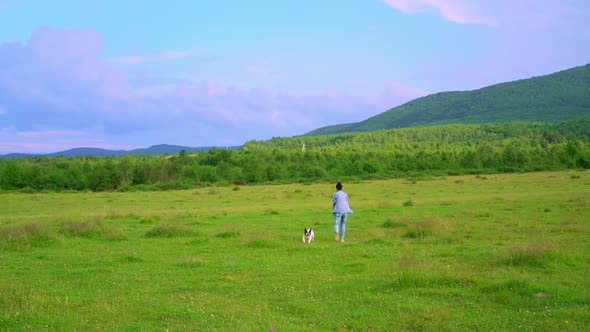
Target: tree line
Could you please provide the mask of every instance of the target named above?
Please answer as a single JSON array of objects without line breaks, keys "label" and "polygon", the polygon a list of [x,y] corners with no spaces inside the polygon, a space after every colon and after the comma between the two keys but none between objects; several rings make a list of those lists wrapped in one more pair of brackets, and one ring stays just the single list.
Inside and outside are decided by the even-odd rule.
[{"label": "tree line", "polygon": [[238,149],[214,149],[193,153],[183,151],[175,155],[133,155],[102,157],[87,156],[71,157],[36,156],[19,159],[0,159],[0,189],[28,191],[120,191],[185,189],[209,185],[233,185],[267,183],[281,183],[410,177],[425,175],[452,175],[590,168],[590,116],[576,120],[559,123],[514,123],[467,125],[452,125],[384,130],[372,132],[270,139],[265,141],[250,141]]}]

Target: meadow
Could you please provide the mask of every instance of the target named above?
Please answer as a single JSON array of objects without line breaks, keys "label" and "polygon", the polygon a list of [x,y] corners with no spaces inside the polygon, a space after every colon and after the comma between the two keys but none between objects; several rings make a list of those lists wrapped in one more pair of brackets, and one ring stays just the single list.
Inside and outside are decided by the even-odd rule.
[{"label": "meadow", "polygon": [[[356,213],[348,217],[346,243],[334,242],[331,199],[335,183],[204,187],[192,190],[145,192],[0,193],[0,331],[103,331],[437,331],[587,331],[590,327],[590,171],[566,171],[344,182],[344,188]],[[301,242],[304,227],[315,229],[316,240],[307,246]]]}]

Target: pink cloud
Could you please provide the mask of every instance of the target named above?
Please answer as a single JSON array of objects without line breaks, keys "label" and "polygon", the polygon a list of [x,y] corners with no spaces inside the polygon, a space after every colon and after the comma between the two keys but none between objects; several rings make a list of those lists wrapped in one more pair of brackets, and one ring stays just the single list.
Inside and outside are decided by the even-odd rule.
[{"label": "pink cloud", "polygon": [[496,25],[496,19],[485,14],[484,14],[471,2],[463,0],[381,0],[394,9],[407,13],[422,13],[434,11],[446,20],[452,22],[466,24],[480,24],[492,26]]},{"label": "pink cloud", "polygon": [[367,104],[371,105],[375,108],[384,111],[403,104],[417,98],[425,96],[429,94],[427,90],[409,85],[403,82],[391,80],[388,83],[383,92],[365,98]]},{"label": "pink cloud", "polygon": [[424,96],[429,92],[424,89],[408,85],[408,84],[398,81],[390,81],[388,84],[389,92],[390,94],[401,98],[405,98],[409,100]]},{"label": "pink cloud", "polygon": [[22,0],[0,0],[0,9],[5,8],[18,2],[24,1]]},{"label": "pink cloud", "polygon": [[233,132],[239,132],[245,141],[253,139],[267,139],[271,137],[300,135],[323,126],[361,121],[386,111],[414,99],[428,94],[427,90],[396,80],[390,80],[379,93],[372,95],[356,96],[332,89],[316,94],[303,94],[265,89],[248,89],[232,86],[224,86],[217,82],[210,82],[192,85],[188,84],[179,85],[173,95],[165,96],[165,100],[173,100],[179,111],[177,115],[179,119],[184,119],[184,124],[195,125],[195,133],[209,132],[220,141],[230,138]]},{"label": "pink cloud", "polygon": [[28,153],[50,153],[78,147],[98,147],[115,150],[120,149],[128,150],[139,147],[126,144],[114,144],[108,141],[107,135],[99,129],[95,129],[88,131],[67,130],[53,129],[37,129],[29,131],[18,131],[14,128],[2,128],[0,131],[0,154],[13,152]]},{"label": "pink cloud", "polygon": [[[99,57],[103,46],[99,33],[94,30],[65,30],[48,27],[42,27],[33,31],[28,44],[13,43],[0,45],[0,68],[7,69],[0,71],[0,102],[11,111],[12,125],[20,129],[28,129],[36,125],[57,125],[71,127],[85,128],[106,123],[115,124],[120,123],[120,109],[132,110],[138,107],[131,107],[130,103],[139,103],[133,90],[125,76]],[[126,116],[133,118],[132,114]]]},{"label": "pink cloud", "polygon": [[33,154],[38,153],[53,153],[79,147],[95,147],[99,146],[100,148],[116,150],[130,150],[139,147],[137,146],[122,144],[111,144],[102,140],[86,139],[75,139],[67,140],[61,139],[46,143],[40,142],[20,141],[4,142],[0,142],[0,151],[4,151],[8,153],[15,151],[22,153],[29,153]]},{"label": "pink cloud", "polygon": [[282,79],[286,78],[286,76],[277,72],[273,69],[272,69],[270,65],[262,64],[259,64],[255,65],[247,66],[245,70],[247,73],[260,77],[264,79]]},{"label": "pink cloud", "polygon": [[7,151],[5,152],[17,151],[21,153],[43,153],[47,152],[48,153],[58,151],[54,149],[56,145],[49,143],[27,142],[0,142],[0,151]]},{"label": "pink cloud", "polygon": [[575,2],[546,0],[505,0],[483,1],[459,0],[379,0],[396,10],[411,14],[435,12],[447,21],[464,24],[478,24],[490,26],[497,28],[502,27],[514,32],[531,31],[547,31],[562,25],[567,25],[571,19],[579,16],[580,9],[576,7]]},{"label": "pink cloud", "polygon": [[207,93],[211,96],[219,95],[223,93],[224,92],[219,86],[219,84],[214,81],[210,80],[206,82],[207,89]]},{"label": "pink cloud", "polygon": [[[581,14],[585,9],[576,8],[575,1],[532,0],[522,0],[518,1],[504,0],[499,0],[482,5],[482,10],[494,13],[497,17],[500,25],[512,28],[517,32],[528,31],[539,32],[544,31],[549,32],[555,28],[561,29],[571,24],[571,22],[581,18]],[[579,30],[572,33],[579,33]]]},{"label": "pink cloud", "polygon": [[[325,125],[360,121],[398,105],[424,91],[396,81],[391,81],[381,94],[374,96],[356,96],[334,90],[312,94],[297,94],[292,91],[278,91],[271,89],[247,88],[213,80],[199,82],[137,75],[132,81],[110,61],[100,58],[103,45],[99,34],[92,30],[70,31],[46,27],[34,31],[29,44],[0,44],[0,99],[2,122],[0,153],[11,152],[52,152],[78,146],[109,147],[109,139],[116,137],[130,144],[131,140],[143,146],[147,142],[203,146],[220,144],[237,145],[252,139],[265,139],[275,136],[288,136],[299,135]],[[188,55],[181,52],[167,55],[172,58]],[[252,67],[253,75],[265,72]]]},{"label": "pink cloud", "polygon": [[[23,47],[15,46],[13,50],[16,56],[16,63],[10,64],[13,69],[11,75],[6,75],[12,86],[19,85],[18,91],[28,91],[40,97],[56,101],[69,94],[80,95],[82,89],[93,93],[99,92],[103,97],[124,98],[129,98],[131,91],[125,77],[100,59],[100,53],[103,47],[99,33],[94,30],[65,30],[48,27],[42,27],[34,30],[28,44]],[[50,93],[56,90],[60,93]]]},{"label": "pink cloud", "polygon": [[116,57],[109,59],[109,62],[116,64],[135,64],[157,62],[170,60],[174,60],[186,58],[193,57],[200,55],[200,52],[196,51],[186,50],[184,51],[169,51],[157,54],[147,55],[132,55],[126,56]]},{"label": "pink cloud", "polygon": [[[34,54],[40,55],[39,60],[48,65],[61,67],[70,63],[86,65],[85,61],[94,61],[97,55],[103,48],[102,42],[99,33],[95,30],[91,29],[87,30],[62,30],[46,26],[34,30],[29,41],[29,46]],[[56,43],[59,39],[59,52],[56,52]],[[84,68],[88,70],[91,68]]]},{"label": "pink cloud", "polygon": [[46,130],[44,131],[23,131],[17,132],[17,136],[28,137],[48,137],[76,135],[81,135],[85,132],[70,130]]}]

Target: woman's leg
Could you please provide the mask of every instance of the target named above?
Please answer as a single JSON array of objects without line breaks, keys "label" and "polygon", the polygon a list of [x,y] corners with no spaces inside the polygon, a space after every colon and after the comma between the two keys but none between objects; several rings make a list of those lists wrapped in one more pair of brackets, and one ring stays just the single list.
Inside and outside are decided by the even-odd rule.
[{"label": "woman's leg", "polygon": [[344,242],[344,240],[346,228],[347,213],[342,213],[340,224],[341,231],[340,236],[340,241],[343,242]]},{"label": "woman's leg", "polygon": [[335,241],[339,241],[340,240],[339,233],[340,223],[342,214],[337,212],[334,212],[334,227],[335,237]]}]

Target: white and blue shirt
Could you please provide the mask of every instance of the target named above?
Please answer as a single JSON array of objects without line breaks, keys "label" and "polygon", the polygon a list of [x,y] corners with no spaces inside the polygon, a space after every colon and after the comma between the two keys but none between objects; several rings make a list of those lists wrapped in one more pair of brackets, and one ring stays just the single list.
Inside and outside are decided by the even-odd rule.
[{"label": "white and blue shirt", "polygon": [[352,214],[353,212],[349,205],[348,199],[348,195],[344,192],[340,190],[333,194],[333,212],[336,213],[348,213]]}]

